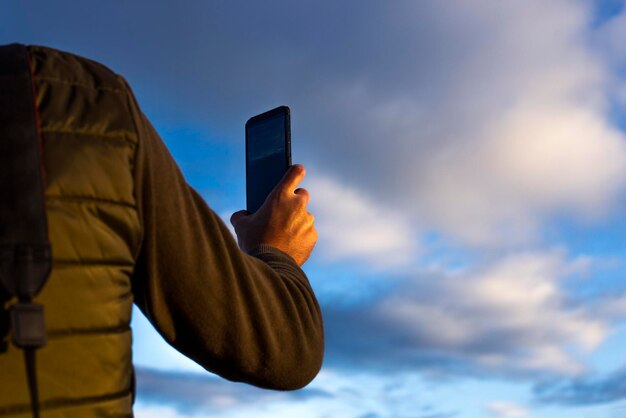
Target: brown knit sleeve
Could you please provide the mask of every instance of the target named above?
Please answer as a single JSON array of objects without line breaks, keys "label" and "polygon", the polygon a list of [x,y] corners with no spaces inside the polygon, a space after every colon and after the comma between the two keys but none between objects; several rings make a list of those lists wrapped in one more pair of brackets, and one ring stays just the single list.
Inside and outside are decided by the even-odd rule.
[{"label": "brown knit sleeve", "polygon": [[134,170],[135,193],[143,229],[143,237],[133,278],[135,302],[163,337],[174,347],[207,369],[230,380],[247,382],[262,387],[287,390],[301,388],[314,378],[321,366],[323,355],[323,327],[320,309],[306,276],[291,257],[272,247],[260,246],[250,255],[242,252],[228,229],[197,192],[190,187],[157,133],[148,120],[141,112],[129,88],[129,99],[139,139]]}]

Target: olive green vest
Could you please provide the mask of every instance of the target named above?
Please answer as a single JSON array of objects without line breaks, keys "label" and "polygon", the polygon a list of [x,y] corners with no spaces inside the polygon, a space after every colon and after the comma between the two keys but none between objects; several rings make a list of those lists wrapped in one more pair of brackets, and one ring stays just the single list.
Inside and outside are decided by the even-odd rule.
[{"label": "olive green vest", "polygon": [[[132,307],[131,277],[141,241],[141,230],[133,188],[133,166],[137,141],[126,90],[120,78],[100,64],[69,54],[41,47],[30,47],[43,145],[46,182],[46,198],[49,232],[53,256],[53,270],[48,282],[36,301],[45,305],[48,344],[37,352],[37,370],[42,418],[79,417],[132,417],[131,313]],[[6,344],[0,344],[0,417],[30,417],[30,401],[22,352],[12,345],[10,337],[0,334]],[[6,320],[5,309],[0,311],[0,331]]]}]

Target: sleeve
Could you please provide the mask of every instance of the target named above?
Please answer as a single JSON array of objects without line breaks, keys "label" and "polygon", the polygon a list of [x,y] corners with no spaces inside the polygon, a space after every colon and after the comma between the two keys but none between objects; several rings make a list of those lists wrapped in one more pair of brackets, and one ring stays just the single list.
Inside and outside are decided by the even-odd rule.
[{"label": "sleeve", "polygon": [[305,274],[290,256],[270,246],[260,245],[250,255],[242,252],[228,229],[197,192],[190,187],[156,131],[140,110],[131,91],[127,86],[131,110],[139,138],[134,170],[137,204],[143,228],[143,236],[133,277],[133,289],[136,304],[169,344],[208,370],[230,380],[246,382],[260,387],[284,390],[298,389],[309,383],[321,369],[324,347],[323,326],[320,308]]}]

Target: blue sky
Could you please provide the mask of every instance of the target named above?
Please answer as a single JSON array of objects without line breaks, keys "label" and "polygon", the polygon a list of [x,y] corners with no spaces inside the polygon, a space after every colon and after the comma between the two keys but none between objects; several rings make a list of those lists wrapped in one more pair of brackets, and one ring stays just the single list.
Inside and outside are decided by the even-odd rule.
[{"label": "blue sky", "polygon": [[44,44],[98,60],[126,77],[191,184],[224,219],[245,205],[243,124],[250,116],[284,103],[292,109],[293,160],[308,166],[306,181],[321,239],[306,269],[323,308],[327,333],[327,354],[322,372],[307,389],[291,393],[266,391],[225,381],[204,371],[166,345],[137,311],[133,321],[135,362],[138,368],[137,417],[258,417],[453,418],[621,418],[626,417],[626,221],[626,9],[623,0],[432,1],[90,2],[3,0],[0,9],[0,41]]}]

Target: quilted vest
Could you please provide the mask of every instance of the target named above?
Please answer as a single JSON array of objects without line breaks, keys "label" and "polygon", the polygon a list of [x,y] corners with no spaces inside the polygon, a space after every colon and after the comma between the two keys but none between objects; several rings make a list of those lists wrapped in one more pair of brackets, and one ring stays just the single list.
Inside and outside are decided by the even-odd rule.
[{"label": "quilted vest", "polygon": [[[37,352],[37,373],[42,418],[76,417],[132,417],[132,367],[130,322],[132,306],[131,277],[141,241],[141,230],[133,187],[133,165],[137,140],[126,89],[121,79],[102,65],[73,55],[41,47],[29,47],[42,135],[46,188],[45,192],[50,240],[53,254],[53,269],[47,284],[35,301],[45,306],[48,344]],[[4,306],[0,313],[0,417],[30,417],[30,401],[22,352],[13,346],[6,332],[7,318],[6,307],[13,302],[0,295],[0,301]]]}]

